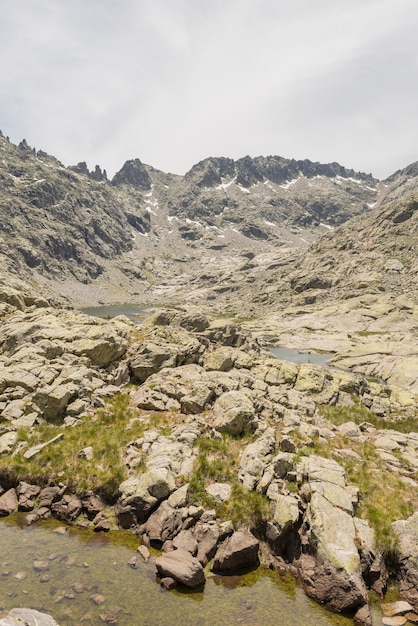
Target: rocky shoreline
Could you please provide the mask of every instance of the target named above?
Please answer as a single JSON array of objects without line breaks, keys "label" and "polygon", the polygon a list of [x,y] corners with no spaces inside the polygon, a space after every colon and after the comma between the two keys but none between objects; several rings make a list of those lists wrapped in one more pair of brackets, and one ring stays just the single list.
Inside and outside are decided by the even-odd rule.
[{"label": "rocky shoreline", "polygon": [[[0,336],[0,515],[28,511],[27,523],[53,515],[67,524],[92,524],[97,531],[130,527],[141,540],[137,558],[148,558],[146,549],[151,543],[163,552],[154,562],[164,585],[170,588],[176,582],[192,587],[204,584],[204,568],[211,560],[214,571],[229,572],[256,566],[260,559],[271,567],[287,568],[301,581],[307,594],[334,611],[355,614],[356,623],[371,624],[368,590],[383,598],[389,574],[398,578],[401,595],[418,611],[418,520],[415,479],[418,466],[418,433],[400,426],[416,419],[416,397],[412,392],[370,381],[362,374],[277,360],[227,318],[213,319],[194,309],[160,310],[138,327],[122,316],[106,322],[73,311],[48,308],[43,301],[27,306],[24,299],[2,304],[3,320]],[[98,449],[102,427],[106,438],[116,420],[108,403],[122,396],[125,400],[119,452],[122,471],[113,490],[100,484],[100,476],[82,488],[78,474],[71,475],[64,449],[72,437],[79,446],[74,463],[93,468],[104,464]],[[405,499],[406,517],[389,519],[384,529],[373,523],[367,504],[375,477],[386,483],[388,500],[395,491],[399,500]],[[78,437],[90,423],[97,424],[97,435]],[[359,478],[366,476],[371,484],[364,486]],[[340,423],[328,419],[341,413]],[[64,455],[61,467],[56,450]]]}]

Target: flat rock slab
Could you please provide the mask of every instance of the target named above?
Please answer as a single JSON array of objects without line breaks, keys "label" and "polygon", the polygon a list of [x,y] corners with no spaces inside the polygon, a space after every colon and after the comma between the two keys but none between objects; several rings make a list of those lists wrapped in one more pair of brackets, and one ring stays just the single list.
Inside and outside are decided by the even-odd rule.
[{"label": "flat rock slab", "polygon": [[383,626],[402,626],[407,623],[407,619],[405,617],[401,616],[394,616],[392,617],[386,616],[382,618],[382,622]]},{"label": "flat rock slab", "polygon": [[383,603],[381,606],[382,611],[385,616],[393,616],[400,615],[404,614],[413,610],[413,608],[408,602],[404,601],[397,601],[399,602],[387,603]]}]

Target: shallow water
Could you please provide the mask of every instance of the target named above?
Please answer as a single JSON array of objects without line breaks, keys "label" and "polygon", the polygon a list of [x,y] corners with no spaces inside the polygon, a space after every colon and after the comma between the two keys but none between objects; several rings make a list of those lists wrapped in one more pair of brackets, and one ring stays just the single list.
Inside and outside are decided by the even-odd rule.
[{"label": "shallow water", "polygon": [[281,347],[271,347],[270,350],[277,358],[298,363],[312,363],[320,365],[326,365],[329,360],[334,356],[334,353],[316,353],[318,352],[303,353],[296,349]]},{"label": "shallow water", "polygon": [[[91,531],[69,528],[64,536],[52,531],[61,525],[54,520],[25,527],[23,514],[0,520],[0,605],[8,610],[16,606],[33,607],[51,614],[61,626],[68,624],[74,625],[82,623],[95,626],[113,618],[122,626],[195,626],[230,626],[235,623],[244,626],[292,626],[302,624],[309,626],[352,626],[353,620],[329,613],[306,597],[290,576],[284,577],[261,568],[243,577],[219,577],[207,572],[207,581],[204,589],[197,592],[178,591],[162,592],[156,581],[155,568],[152,564],[140,564],[136,571],[126,564],[135,553],[137,541],[130,533],[121,531],[111,534],[95,534]],[[45,572],[35,572],[33,565],[35,559],[48,560],[50,570]],[[104,597],[103,604],[96,605],[91,598],[96,593]],[[22,571],[26,575],[21,581],[15,577]],[[49,576],[49,581],[41,582],[44,575]]]},{"label": "shallow water", "polygon": [[138,323],[145,317],[150,310],[150,307],[139,305],[119,304],[117,305],[106,305],[94,307],[89,307],[81,309],[81,312],[94,317],[99,317],[109,319],[121,315],[128,317],[132,322]]}]

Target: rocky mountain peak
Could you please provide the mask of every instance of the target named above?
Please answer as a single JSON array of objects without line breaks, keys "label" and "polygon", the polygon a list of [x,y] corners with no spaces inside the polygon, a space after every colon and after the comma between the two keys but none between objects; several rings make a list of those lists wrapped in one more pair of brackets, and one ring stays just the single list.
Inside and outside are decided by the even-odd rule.
[{"label": "rocky mountain peak", "polygon": [[135,159],[126,161],[122,168],[116,173],[111,182],[116,186],[123,184],[129,184],[136,188],[147,191],[151,188],[151,180],[145,165],[137,158]]}]

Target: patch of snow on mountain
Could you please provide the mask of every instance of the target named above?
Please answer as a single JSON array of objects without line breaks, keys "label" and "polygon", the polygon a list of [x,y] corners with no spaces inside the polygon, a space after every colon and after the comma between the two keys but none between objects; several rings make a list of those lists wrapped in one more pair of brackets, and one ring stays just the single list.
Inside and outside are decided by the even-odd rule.
[{"label": "patch of snow on mountain", "polygon": [[320,222],[320,226],[324,227],[328,229],[332,230],[334,227],[328,224]]},{"label": "patch of snow on mountain", "polygon": [[264,183],[265,186],[275,193],[279,193],[277,191],[268,180],[265,180]]},{"label": "patch of snow on mountain", "polygon": [[221,184],[214,188],[217,190],[225,190],[236,182],[236,177],[234,177],[231,181],[227,182],[224,182],[224,179],[220,179],[222,180]]},{"label": "patch of snow on mountain", "polygon": [[293,179],[289,181],[287,181],[283,184],[279,185],[281,188],[286,189],[287,189],[298,182],[301,178],[301,176],[299,176],[295,179]]},{"label": "patch of snow on mountain", "polygon": [[277,227],[277,225],[264,219],[264,223],[269,226],[276,227]]},{"label": "patch of snow on mountain", "polygon": [[167,220],[170,222],[172,222],[174,220],[179,221],[179,218],[176,216],[167,216]]}]

